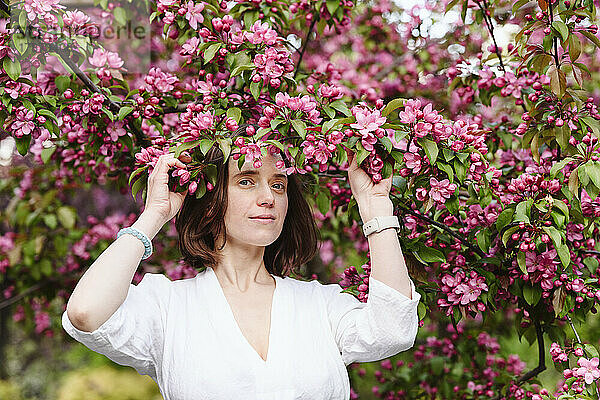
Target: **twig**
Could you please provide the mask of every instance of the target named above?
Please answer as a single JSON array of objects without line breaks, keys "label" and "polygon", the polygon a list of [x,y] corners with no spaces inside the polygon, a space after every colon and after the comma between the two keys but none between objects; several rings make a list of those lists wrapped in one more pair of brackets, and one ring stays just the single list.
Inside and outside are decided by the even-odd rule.
[{"label": "twig", "polygon": [[[78,65],[71,60],[71,58],[64,54],[62,50],[52,43],[47,46],[53,51],[60,56],[60,57],[71,69],[84,84],[89,89],[93,92],[102,94],[104,96],[102,92],[79,67]],[[135,125],[130,118],[128,125],[135,135],[138,142],[144,146],[150,146],[151,144],[150,140],[144,136],[144,135]],[[121,108],[121,105],[114,102],[112,100],[105,96],[110,110],[114,113],[118,113]]]},{"label": "twig", "polygon": [[[449,227],[443,224],[428,217],[418,213],[398,202],[397,207],[401,208],[403,211],[427,222],[443,230],[464,244],[472,251],[479,255],[481,258],[485,258],[486,254],[482,251],[466,240],[466,239],[450,229]],[[392,195],[396,198],[398,196]]]},{"label": "twig", "polygon": [[490,16],[487,15],[487,3],[485,7],[481,5],[480,1],[475,0],[475,2],[479,7],[482,12],[484,21],[485,21],[487,27],[494,44],[495,48],[495,52],[498,57],[502,71],[506,71],[503,63],[502,57],[499,50],[494,33],[493,21]]},{"label": "twig", "polygon": [[[557,70],[559,67],[558,50],[557,43],[557,39],[555,36],[552,38],[554,50],[554,57]],[[549,13],[550,25],[552,25],[553,21],[553,15],[552,0],[549,0],[548,3],[549,9]]]},{"label": "twig", "polygon": [[19,301],[26,296],[40,289],[45,286],[49,283],[54,281],[48,280],[41,282],[36,284],[15,296],[1,302],[0,303],[0,310],[10,306],[15,303]]},{"label": "twig", "polygon": [[314,17],[312,21],[308,31],[306,37],[299,55],[299,58],[296,64],[295,71],[293,76],[295,80],[297,74],[299,70],[299,67],[306,49],[308,43],[310,39],[310,36],[315,25],[317,21],[318,17]]},{"label": "twig", "polygon": [[593,254],[596,255],[600,255],[600,251],[592,250],[579,250],[583,253]]},{"label": "twig", "polygon": [[[567,314],[566,316],[569,323],[573,331],[575,336],[578,343],[578,344],[582,345],[583,350],[586,356],[588,357],[590,356],[583,346],[583,344],[577,331],[569,315]],[[596,393],[596,394],[599,400],[600,398],[600,390],[598,387],[598,383],[595,383]]]}]

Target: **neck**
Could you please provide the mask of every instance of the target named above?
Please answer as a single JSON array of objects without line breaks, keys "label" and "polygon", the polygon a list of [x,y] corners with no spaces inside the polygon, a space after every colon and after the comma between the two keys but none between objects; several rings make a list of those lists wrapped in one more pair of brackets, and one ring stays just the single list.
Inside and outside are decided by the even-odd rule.
[{"label": "neck", "polygon": [[220,262],[213,269],[219,281],[224,288],[233,288],[243,292],[265,286],[270,286],[274,284],[274,280],[268,272],[264,263],[264,253],[265,247],[259,246],[249,245],[245,243],[239,243],[229,237],[224,247],[220,252]]}]

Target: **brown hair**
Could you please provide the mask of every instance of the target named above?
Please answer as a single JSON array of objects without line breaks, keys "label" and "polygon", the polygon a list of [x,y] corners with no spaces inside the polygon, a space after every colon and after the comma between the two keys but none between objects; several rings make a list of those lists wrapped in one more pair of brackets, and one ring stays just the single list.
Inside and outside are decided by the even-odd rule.
[{"label": "brown hair", "polygon": [[[193,194],[186,197],[176,217],[175,223],[179,238],[178,246],[184,261],[194,268],[214,266],[219,262],[219,249],[215,249],[215,240],[222,234],[226,238],[226,229],[224,220],[228,199],[227,189],[228,185],[228,163],[223,163],[223,154],[216,144],[206,153],[205,162],[215,164],[217,168],[216,183],[212,191],[208,191],[199,200]],[[288,197],[288,208],[281,233],[277,240],[265,248],[264,259],[265,265],[269,273],[280,277],[287,276],[291,272],[298,273],[297,268],[311,260],[317,252],[319,235],[311,209],[303,195],[303,191],[307,183],[299,178],[296,174],[288,175],[287,193]]]}]

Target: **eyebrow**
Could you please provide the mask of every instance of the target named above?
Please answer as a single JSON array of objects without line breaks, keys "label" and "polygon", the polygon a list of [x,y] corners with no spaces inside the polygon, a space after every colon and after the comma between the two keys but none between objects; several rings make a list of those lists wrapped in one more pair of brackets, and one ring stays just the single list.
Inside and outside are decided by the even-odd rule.
[{"label": "eyebrow", "polygon": [[[258,171],[252,170],[248,170],[246,171],[242,171],[236,174],[235,174],[233,178],[237,178],[239,176],[255,176],[259,175]],[[285,178],[287,181],[287,175],[279,173],[275,174],[274,173],[273,177],[278,178]]]}]

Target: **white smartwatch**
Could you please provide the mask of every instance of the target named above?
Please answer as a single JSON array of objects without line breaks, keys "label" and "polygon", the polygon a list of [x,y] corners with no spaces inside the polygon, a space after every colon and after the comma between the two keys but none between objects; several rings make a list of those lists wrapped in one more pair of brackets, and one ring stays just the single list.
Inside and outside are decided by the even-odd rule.
[{"label": "white smartwatch", "polygon": [[365,236],[369,236],[370,234],[379,232],[385,229],[392,228],[400,229],[399,221],[397,217],[393,215],[391,216],[382,216],[376,217],[363,224],[363,231]]}]

